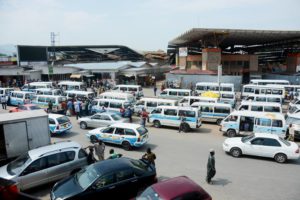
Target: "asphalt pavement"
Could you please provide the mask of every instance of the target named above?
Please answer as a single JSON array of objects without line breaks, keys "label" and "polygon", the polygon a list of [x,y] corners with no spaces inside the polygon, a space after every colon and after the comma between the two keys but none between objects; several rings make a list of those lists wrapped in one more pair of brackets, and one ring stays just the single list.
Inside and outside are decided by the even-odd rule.
[{"label": "asphalt pavement", "polygon": [[[213,199],[222,200],[249,200],[256,199],[269,200],[273,199],[280,200],[296,200],[300,199],[300,192],[299,188],[300,182],[300,160],[294,161],[290,161],[284,164],[279,164],[271,159],[244,156],[240,158],[234,158],[227,154],[222,149],[222,143],[226,138],[219,130],[219,126],[212,123],[205,123],[198,129],[196,129],[189,133],[178,133],[177,129],[168,127],[158,128],[151,127],[151,124],[147,124],[150,136],[149,142],[141,148],[128,151],[124,151],[121,147],[106,145],[106,150],[105,155],[107,158],[109,149],[114,148],[117,153],[122,153],[125,157],[140,158],[149,146],[157,157],[156,162],[158,180],[184,175],[195,181],[211,194]],[[52,142],[64,140],[73,140],[85,147],[91,144],[85,135],[88,130],[84,130],[80,129],[75,117],[70,117],[73,127],[71,132],[58,136],[52,138]],[[215,149],[216,169],[217,173],[213,180],[213,185],[210,185],[205,182],[206,172],[206,167],[209,151],[211,148]],[[45,200],[50,198],[49,193],[53,184],[48,184],[25,192]],[[144,89],[146,96],[152,95],[152,89]],[[139,119],[135,117],[134,122],[139,124]],[[6,113],[2,109],[0,113]]]}]

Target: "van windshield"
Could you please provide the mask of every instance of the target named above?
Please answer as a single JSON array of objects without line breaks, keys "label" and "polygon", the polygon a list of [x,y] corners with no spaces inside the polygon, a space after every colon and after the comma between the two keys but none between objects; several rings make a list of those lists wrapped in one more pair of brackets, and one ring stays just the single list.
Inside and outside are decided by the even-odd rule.
[{"label": "van windshield", "polygon": [[15,175],[20,173],[22,169],[26,166],[26,164],[31,162],[31,159],[27,152],[26,154],[24,154],[19,157],[15,160],[11,162],[7,165],[7,172],[11,175]]}]

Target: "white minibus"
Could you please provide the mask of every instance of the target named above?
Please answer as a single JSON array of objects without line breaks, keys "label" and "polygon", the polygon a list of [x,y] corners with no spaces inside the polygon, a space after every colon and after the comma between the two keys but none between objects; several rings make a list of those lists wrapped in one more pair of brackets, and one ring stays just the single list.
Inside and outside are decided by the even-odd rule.
[{"label": "white minibus", "polygon": [[68,99],[71,98],[76,98],[74,99],[80,98],[80,99],[84,98],[89,99],[93,99],[95,95],[94,94],[93,92],[81,91],[73,90],[69,90],[71,91],[65,91],[64,93],[64,97],[65,95]]},{"label": "white minibus", "polygon": [[219,126],[221,122],[225,117],[226,117],[232,112],[232,108],[231,105],[222,103],[210,103],[200,102],[196,102],[192,104],[191,107],[196,108],[201,112],[201,120],[203,121],[212,122],[216,122]]},{"label": "white minibus", "polygon": [[243,101],[239,107],[238,106],[238,110],[250,111],[263,112],[269,112],[282,113],[282,108],[280,103],[262,102],[247,101]]},{"label": "white minibus", "polygon": [[220,93],[220,97],[218,101],[218,102],[223,103],[230,104],[234,109],[236,102],[236,96],[234,92],[222,92]]},{"label": "white minibus", "polygon": [[144,109],[148,112],[151,113],[156,107],[161,106],[176,106],[178,105],[178,101],[176,100],[167,99],[153,98],[141,98],[134,106],[134,108],[135,112],[139,115],[142,111],[142,109]]},{"label": "white minibus", "polygon": [[45,88],[51,88],[52,86],[47,83],[41,82],[32,82],[30,83],[22,85],[24,86],[20,89],[23,91],[28,91],[35,92],[36,89]]},{"label": "white minibus", "polygon": [[133,94],[120,92],[103,92],[105,93],[101,93],[97,98],[102,99],[112,99],[128,101],[128,102],[132,103],[136,101],[135,96],[134,98]]},{"label": "white minibus", "polygon": [[84,90],[86,86],[85,83],[81,82],[71,81],[62,81],[58,83],[58,87],[63,90],[65,91],[72,90]]},{"label": "white minibus", "polygon": [[255,94],[276,95],[281,95],[281,99],[282,97],[284,99],[286,94],[284,86],[280,85],[244,85],[242,89],[242,92],[241,97],[244,98],[250,95]]},{"label": "white minibus", "polygon": [[21,105],[28,103],[30,103],[32,98],[35,94],[34,92],[24,91],[12,91],[11,94],[8,99],[8,105],[12,105],[17,106],[20,104]]},{"label": "white minibus", "polygon": [[150,122],[153,123],[156,128],[160,128],[162,126],[166,126],[179,127],[181,123],[181,116],[184,117],[183,123],[182,128],[184,132],[188,132],[190,129],[195,128],[199,128],[201,125],[200,113],[198,109],[189,107],[167,106],[158,106],[158,107],[154,109],[151,113],[149,117]]},{"label": "white minibus", "polygon": [[192,92],[190,89],[176,89],[166,88],[168,89],[164,89],[160,94],[159,97],[165,98],[180,99],[187,96],[191,96]]},{"label": "white minibus", "polygon": [[9,96],[10,95],[13,90],[14,92],[14,89],[12,88],[0,88],[0,96]]},{"label": "white minibus", "polygon": [[246,101],[261,102],[265,102],[278,103],[283,104],[283,99],[281,95],[249,95],[249,96],[245,98],[242,102]]},{"label": "white minibus", "polygon": [[284,138],[286,133],[287,128],[284,116],[280,113],[266,113],[262,112],[244,111],[234,111],[221,122],[221,126],[220,130],[224,133],[226,133],[228,137],[233,137],[237,135],[246,135],[252,133],[269,133],[276,134]]},{"label": "white minibus", "polygon": [[144,96],[142,87],[139,85],[117,85],[111,90],[119,92],[125,92],[133,94],[135,97],[139,98]]},{"label": "white minibus", "polygon": [[[118,114],[120,114],[120,110],[122,107],[126,109],[128,106],[132,106],[132,104],[128,102],[123,100],[107,99],[94,99],[92,102],[92,113],[103,112],[107,111],[114,112]],[[103,109],[104,107],[104,111]]]},{"label": "white minibus", "polygon": [[250,79],[250,84],[257,85],[267,85],[271,84],[280,85],[290,85],[290,82],[286,80],[273,80],[257,79],[252,79],[251,81]]},{"label": "white minibus", "polygon": [[58,96],[62,95],[62,91],[59,89],[43,88],[39,88],[41,89],[36,89],[35,92],[37,95],[53,95]]},{"label": "white minibus", "polygon": [[67,99],[65,96],[43,95],[34,95],[31,101],[34,104],[36,104],[45,109],[49,108],[48,107],[48,103],[51,101],[53,105],[52,110],[53,113],[63,114],[64,111],[63,110],[61,106],[61,104],[64,100],[66,103]]},{"label": "white minibus", "polygon": [[[197,83],[196,84],[196,91],[199,95],[200,94],[207,91],[219,92],[219,84],[216,82],[199,82]],[[234,92],[234,84],[232,83],[220,83],[220,91],[227,92]]]},{"label": "white minibus", "polygon": [[217,103],[218,99],[218,98],[203,97],[199,96],[187,96],[185,97],[184,97],[178,102],[180,106],[191,106],[193,103],[198,102],[216,103]]}]

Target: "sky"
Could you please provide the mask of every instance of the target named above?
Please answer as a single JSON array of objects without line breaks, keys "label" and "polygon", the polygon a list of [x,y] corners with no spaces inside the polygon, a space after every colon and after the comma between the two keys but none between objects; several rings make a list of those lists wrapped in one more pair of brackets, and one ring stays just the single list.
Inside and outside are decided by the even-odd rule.
[{"label": "sky", "polygon": [[0,0],[0,45],[6,44],[23,45],[50,45],[50,32],[57,33],[56,45],[125,45],[136,50],[166,50],[169,41],[189,30],[193,28],[225,28],[248,29],[287,30],[300,30],[300,0],[287,0],[283,1],[267,0],[147,0]]}]

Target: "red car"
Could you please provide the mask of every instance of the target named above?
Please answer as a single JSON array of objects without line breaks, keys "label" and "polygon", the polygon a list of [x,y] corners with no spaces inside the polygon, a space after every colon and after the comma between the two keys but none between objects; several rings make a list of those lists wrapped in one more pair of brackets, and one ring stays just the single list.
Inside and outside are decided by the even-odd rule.
[{"label": "red car", "polygon": [[43,109],[37,105],[33,104],[24,104],[26,105],[21,105],[18,107],[13,108],[9,110],[10,114],[12,112],[20,112],[25,111],[36,110]]},{"label": "red car", "polygon": [[212,197],[201,187],[196,183],[187,177],[185,176],[179,176],[181,177],[177,177],[166,180],[165,181],[159,182],[150,186],[138,197],[137,196],[137,200],[141,200],[145,199],[150,200],[178,200],[176,199],[185,200],[212,200]]}]

